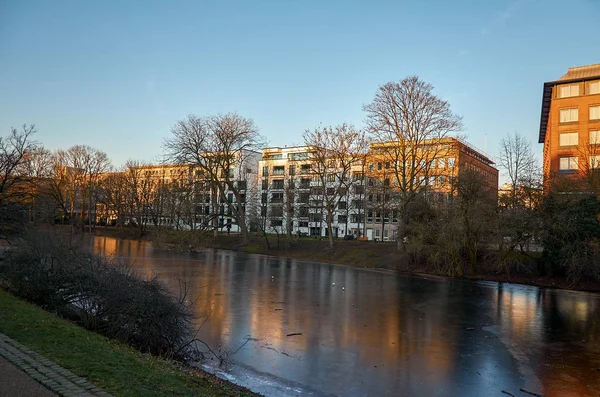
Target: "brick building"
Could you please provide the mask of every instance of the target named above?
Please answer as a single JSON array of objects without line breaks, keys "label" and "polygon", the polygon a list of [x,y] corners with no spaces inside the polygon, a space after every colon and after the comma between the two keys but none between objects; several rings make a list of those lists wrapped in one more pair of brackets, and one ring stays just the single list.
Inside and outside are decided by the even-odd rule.
[{"label": "brick building", "polygon": [[539,143],[544,143],[543,156],[544,181],[547,188],[550,180],[556,181],[565,176],[572,180],[576,180],[581,176],[586,176],[600,168],[600,64],[569,68],[568,72],[557,80],[544,83],[539,134]]}]

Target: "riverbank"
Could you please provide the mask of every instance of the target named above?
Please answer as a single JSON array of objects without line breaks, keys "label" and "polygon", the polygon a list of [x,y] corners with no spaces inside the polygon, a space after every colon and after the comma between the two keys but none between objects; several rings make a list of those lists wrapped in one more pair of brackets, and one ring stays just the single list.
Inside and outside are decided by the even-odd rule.
[{"label": "riverbank", "polygon": [[84,329],[68,321],[51,314],[36,306],[23,301],[0,289],[0,332],[34,350],[45,357],[116,396],[162,396],[167,395],[190,396],[257,396],[254,393],[199,370],[189,367],[177,362],[161,359],[147,354],[143,354],[125,345]]},{"label": "riverbank", "polygon": [[[96,228],[93,234],[109,237],[150,241],[157,247],[182,251],[200,251],[206,249],[225,249],[260,254],[359,267],[391,270],[407,274],[429,274],[445,277],[449,276],[432,265],[425,265],[417,259],[400,255],[395,243],[367,241],[354,241],[336,240],[334,246],[330,248],[328,239],[318,239],[307,237],[297,238],[287,241],[284,236],[268,235],[268,241],[263,236],[251,235],[249,245],[242,245],[240,236],[221,234],[215,237],[200,232],[167,230],[160,233],[146,232],[141,238],[134,229]],[[536,257],[522,257],[509,268],[505,268],[501,271],[483,261],[475,272],[464,274],[458,278],[506,282],[555,288],[594,292],[600,292],[600,281],[583,279],[574,282],[565,277],[536,274]]]}]

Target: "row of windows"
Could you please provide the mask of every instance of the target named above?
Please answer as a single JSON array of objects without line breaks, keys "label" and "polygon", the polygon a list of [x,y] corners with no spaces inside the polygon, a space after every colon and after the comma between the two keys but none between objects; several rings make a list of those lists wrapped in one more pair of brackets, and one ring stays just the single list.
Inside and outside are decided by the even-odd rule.
[{"label": "row of windows", "polygon": [[[576,122],[579,121],[579,112],[577,107],[571,108],[560,109],[560,123]],[[600,105],[594,105],[589,107],[589,120],[600,120]]]},{"label": "row of windows", "polygon": [[[559,135],[559,146],[563,147],[570,146],[579,146],[579,136],[578,132],[566,132]],[[600,130],[589,130],[589,145],[600,145]]]},{"label": "row of windows", "polygon": [[[447,167],[452,169],[455,165],[455,157],[450,157],[448,158],[440,158],[431,160],[428,168],[437,168],[444,169]],[[375,163],[371,161],[368,166],[369,171],[373,171],[376,165],[376,170],[389,169],[392,163],[388,161],[386,162],[379,162]],[[425,169],[426,164],[425,160],[421,160],[422,162],[421,167]],[[398,169],[400,166],[398,163]]]},{"label": "row of windows", "polygon": [[[570,84],[562,85],[558,86],[558,90],[557,94],[558,98],[563,98],[579,96],[580,94],[580,89],[581,85],[579,83]],[[585,94],[589,95],[600,94],[600,80],[598,81],[591,81],[586,84],[586,90]]]},{"label": "row of windows", "polygon": [[[575,171],[579,169],[579,160],[577,156],[567,156],[559,158],[559,170],[564,172],[567,171]],[[589,156],[589,164],[590,168],[595,169],[600,168],[600,155]]]}]

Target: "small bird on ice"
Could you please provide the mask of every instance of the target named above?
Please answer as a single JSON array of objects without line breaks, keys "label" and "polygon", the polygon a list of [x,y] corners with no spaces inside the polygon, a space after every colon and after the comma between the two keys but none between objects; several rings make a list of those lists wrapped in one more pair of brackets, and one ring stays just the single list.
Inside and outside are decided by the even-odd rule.
[{"label": "small bird on ice", "polygon": [[332,285],[335,286],[335,282],[333,282]]},{"label": "small bird on ice", "polygon": [[343,285],[342,290],[345,290],[345,287]]}]

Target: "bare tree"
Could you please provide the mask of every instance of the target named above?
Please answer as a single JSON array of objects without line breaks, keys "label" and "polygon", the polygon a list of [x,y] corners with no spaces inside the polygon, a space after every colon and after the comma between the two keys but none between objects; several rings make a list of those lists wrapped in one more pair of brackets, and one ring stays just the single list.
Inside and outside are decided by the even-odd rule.
[{"label": "bare tree", "polygon": [[395,180],[391,183],[396,186],[398,202],[397,206],[401,219],[398,240],[399,248],[406,236],[408,221],[408,207],[418,194],[427,187],[427,181],[432,162],[444,149],[441,140],[462,129],[462,119],[452,112],[449,103],[432,94],[433,86],[421,80],[416,76],[410,76],[399,82],[391,82],[379,87],[373,102],[364,106],[367,116],[367,125],[374,142],[371,149],[373,156],[383,162],[389,162]]},{"label": "bare tree", "polygon": [[[227,206],[235,223],[239,226],[243,242],[247,245],[249,237],[242,189],[235,181],[247,180],[251,165],[264,142],[253,121],[234,113],[201,118],[191,115],[184,120],[179,121],[172,129],[172,137],[166,140],[164,144],[167,158],[171,161],[180,164],[192,164],[201,170],[214,187],[215,193],[223,204]],[[230,191],[235,198],[235,203],[227,197]],[[234,175],[236,169],[239,175]]]},{"label": "bare tree", "polygon": [[27,196],[28,192],[27,185],[29,181],[25,165],[26,155],[36,149],[37,143],[31,140],[31,136],[36,132],[35,125],[23,125],[22,130],[11,128],[10,134],[5,137],[0,137],[0,235],[4,234],[3,232],[10,229],[11,225],[18,221],[18,214],[16,206]]},{"label": "bare tree", "polygon": [[510,200],[509,205],[514,207],[519,202],[518,193],[521,186],[527,188],[537,184],[539,171],[530,143],[523,137],[519,134],[515,132],[501,139],[499,152],[499,163],[508,177],[511,184]]},{"label": "bare tree", "polygon": [[310,146],[312,173],[319,180],[323,201],[330,246],[333,246],[333,227],[334,213],[341,200],[347,196],[348,188],[351,183],[352,167],[362,161],[367,142],[363,131],[355,129],[352,125],[344,124],[334,127],[320,127],[311,131],[307,130],[303,135],[305,145]]},{"label": "bare tree", "polygon": [[75,145],[68,149],[63,157],[65,161],[64,166],[70,168],[73,173],[75,190],[73,197],[73,211],[76,204],[80,205],[79,217],[82,227],[86,215],[90,231],[92,227],[92,218],[95,211],[95,200],[97,196],[98,182],[101,174],[107,172],[110,168],[110,162],[106,153],[86,145]]},{"label": "bare tree", "polygon": [[25,123],[20,131],[15,128],[11,128],[10,134],[5,137],[0,137],[0,208],[9,200],[15,200],[22,196],[24,192],[20,189],[16,189],[18,185],[26,182],[27,175],[24,166],[26,163],[26,155],[37,148],[37,143],[31,140],[31,136],[37,131],[34,125],[27,126]]},{"label": "bare tree", "polygon": [[589,142],[579,146],[579,168],[582,175],[582,190],[588,191],[596,194],[600,193],[600,131],[590,131]]},{"label": "bare tree", "polygon": [[99,195],[99,202],[104,206],[106,219],[110,216],[114,219],[115,225],[122,226],[125,220],[129,215],[128,201],[129,195],[127,187],[126,174],[126,170],[124,169],[119,172],[112,173],[101,179],[100,184],[99,182],[101,192]]}]

